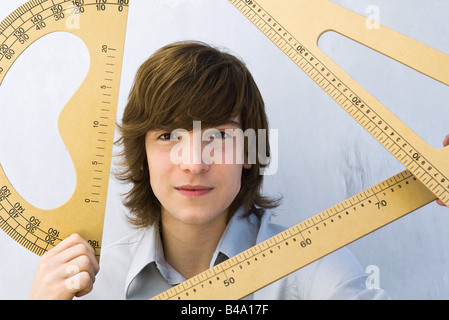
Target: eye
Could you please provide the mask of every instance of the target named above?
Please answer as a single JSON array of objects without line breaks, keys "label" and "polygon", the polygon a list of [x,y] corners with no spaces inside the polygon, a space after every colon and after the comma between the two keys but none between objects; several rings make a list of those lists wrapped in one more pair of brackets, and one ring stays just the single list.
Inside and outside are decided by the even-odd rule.
[{"label": "eye", "polygon": [[232,137],[229,132],[226,131],[228,130],[223,130],[211,129],[210,131],[205,133],[205,137],[210,141],[212,137],[214,140],[219,139],[227,139],[232,138]]},{"label": "eye", "polygon": [[215,133],[211,136],[215,139],[224,139],[230,136],[224,131],[219,131]]},{"label": "eye", "polygon": [[181,140],[181,136],[173,132],[169,133],[162,133],[162,134],[158,136],[158,140],[167,141],[177,141]]}]

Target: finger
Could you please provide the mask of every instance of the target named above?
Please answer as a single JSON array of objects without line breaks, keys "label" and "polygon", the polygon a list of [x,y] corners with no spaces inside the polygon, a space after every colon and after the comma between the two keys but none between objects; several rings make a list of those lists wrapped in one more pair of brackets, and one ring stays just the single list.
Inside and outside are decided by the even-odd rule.
[{"label": "finger", "polygon": [[85,289],[81,291],[76,293],[75,296],[78,297],[78,298],[83,296],[91,292],[93,288],[93,284],[91,282]]},{"label": "finger", "polygon": [[[90,258],[86,255],[81,255],[67,263],[65,267],[66,273],[65,278],[66,276],[65,283],[66,287],[73,296],[79,297],[83,296],[92,291],[95,280],[95,276],[98,271]],[[94,259],[94,260],[96,264],[96,259]]]},{"label": "finger", "polygon": [[84,256],[80,256],[73,260],[69,262],[65,265],[66,274],[65,277],[68,278],[84,272],[88,273],[93,284],[95,281],[95,277],[97,273],[97,271],[91,260],[88,256],[82,255]]},{"label": "finger", "polygon": [[[449,145],[449,134],[448,134],[443,141],[443,147],[445,147]],[[445,206],[446,207],[445,203],[442,201],[438,199],[437,201],[436,199],[436,203],[441,206]]]},{"label": "finger", "polygon": [[446,135],[445,139],[443,141],[443,146],[445,147],[449,145],[449,134],[447,135]]},{"label": "finger", "polygon": [[87,249],[88,250],[84,252],[84,254],[82,250],[80,255],[85,255],[89,258],[90,262],[90,266],[91,264],[94,268],[95,274],[98,273],[99,269],[99,264],[97,259],[95,255],[95,250],[88,242],[83,239],[83,241],[81,245],[85,248],[83,249]]},{"label": "finger", "polygon": [[[75,263],[75,260],[79,258],[84,259],[88,259],[89,264],[93,266],[95,274],[99,271],[99,266],[92,247],[87,243],[79,243],[65,250],[55,257],[54,258],[56,264],[64,264]],[[86,260],[81,260],[84,261]]]},{"label": "finger", "polygon": [[81,272],[72,276],[65,281],[66,288],[71,292],[71,294],[77,297],[80,297],[92,291],[93,287],[93,282],[91,277],[89,273],[87,272]]},{"label": "finger", "polygon": [[[85,243],[88,244],[80,235],[76,234],[72,234],[46,253],[43,255],[47,258],[50,258],[59,254],[69,248],[81,243]],[[94,250],[92,247],[92,251],[94,252]]]}]

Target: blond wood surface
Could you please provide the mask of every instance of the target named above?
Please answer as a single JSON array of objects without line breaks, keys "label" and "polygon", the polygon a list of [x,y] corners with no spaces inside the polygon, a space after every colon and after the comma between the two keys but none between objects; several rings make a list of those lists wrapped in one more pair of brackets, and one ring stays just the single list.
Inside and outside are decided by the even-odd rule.
[{"label": "blond wood surface", "polygon": [[[80,87],[64,107],[59,118],[59,131],[71,157],[76,173],[76,188],[68,202],[57,208],[50,210],[41,210],[26,202],[11,184],[0,165],[0,227],[14,239],[31,251],[39,255],[43,254],[72,233],[79,233],[94,246],[98,257],[100,252],[109,175],[117,104],[128,9],[127,1],[97,4],[95,0],[87,0],[75,7],[71,1],[46,1],[34,0],[26,3],[9,15],[0,25],[0,44],[2,48],[0,56],[0,84],[17,57],[38,39],[52,32],[61,31],[73,33],[83,40],[89,51],[91,61],[89,72]],[[69,14],[77,14],[79,23],[75,26],[68,24],[66,19]]]}]

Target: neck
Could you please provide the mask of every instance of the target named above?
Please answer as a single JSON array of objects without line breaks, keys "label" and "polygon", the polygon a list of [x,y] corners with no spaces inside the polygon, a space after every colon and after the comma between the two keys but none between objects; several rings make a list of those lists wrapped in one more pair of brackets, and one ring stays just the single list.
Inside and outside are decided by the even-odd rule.
[{"label": "neck", "polygon": [[166,261],[186,279],[190,278],[208,269],[214,252],[223,233],[227,224],[227,217],[226,213],[222,214],[212,221],[205,224],[187,224],[178,220],[167,213],[162,213],[162,228],[161,237]]}]

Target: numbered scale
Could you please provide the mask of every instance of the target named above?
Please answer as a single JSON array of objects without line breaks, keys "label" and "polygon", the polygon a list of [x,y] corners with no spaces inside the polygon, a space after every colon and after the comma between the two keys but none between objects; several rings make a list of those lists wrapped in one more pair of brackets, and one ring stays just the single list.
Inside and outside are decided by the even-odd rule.
[{"label": "numbered scale", "polygon": [[[0,23],[0,84],[19,55],[38,39],[52,32],[61,31],[73,33],[82,39],[88,48],[91,60],[89,72],[80,87],[63,109],[59,118],[59,131],[72,159],[76,173],[76,187],[73,195],[67,203],[53,210],[41,210],[26,202],[10,183],[0,164],[0,227],[10,236],[26,248],[39,255],[45,253],[71,234],[76,232],[85,238],[95,248],[98,259],[100,252],[114,132],[128,9],[128,0],[78,0],[72,1],[50,0],[32,0],[21,6]],[[70,17],[78,23],[68,23]]]},{"label": "numbered scale", "polygon": [[316,47],[319,36],[326,31],[333,30],[407,65],[449,86],[449,56],[383,26],[375,30],[366,28],[366,18],[358,15],[327,0],[228,0],[342,107],[408,169],[401,173],[277,235],[193,278],[153,298],[156,299],[240,299],[265,286],[334,251],[392,221],[438,198],[449,205],[449,149],[434,149],[427,144]]}]

